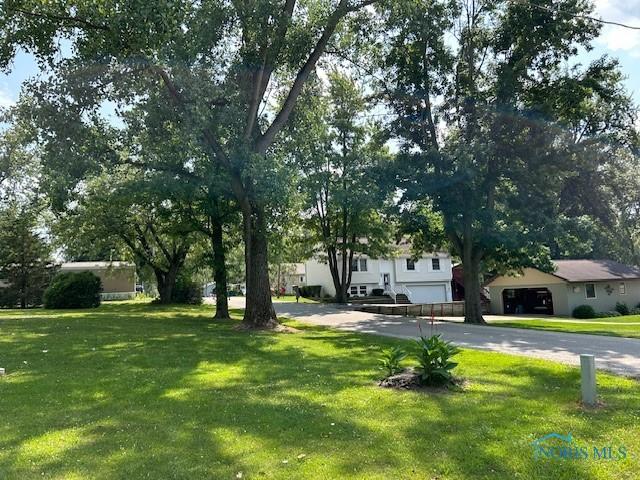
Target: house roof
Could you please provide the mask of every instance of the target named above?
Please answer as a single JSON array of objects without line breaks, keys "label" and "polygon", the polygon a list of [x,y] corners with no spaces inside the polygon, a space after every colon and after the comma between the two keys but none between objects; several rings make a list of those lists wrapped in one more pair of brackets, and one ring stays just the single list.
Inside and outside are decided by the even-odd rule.
[{"label": "house roof", "polygon": [[640,268],[629,266],[610,260],[553,260],[557,269],[552,274],[569,282],[597,281],[606,280],[635,279],[640,279]]},{"label": "house roof", "polygon": [[134,263],[121,261],[114,261],[110,262],[106,261],[90,261],[86,262],[67,262],[61,264],[61,269],[64,270],[107,269],[110,268],[125,268],[129,267],[132,268],[136,265]]}]

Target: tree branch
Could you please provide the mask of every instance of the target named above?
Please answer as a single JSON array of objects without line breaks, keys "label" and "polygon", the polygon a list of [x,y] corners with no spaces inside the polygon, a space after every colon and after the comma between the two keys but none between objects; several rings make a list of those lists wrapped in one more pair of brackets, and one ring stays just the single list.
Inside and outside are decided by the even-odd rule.
[{"label": "tree branch", "polygon": [[[322,34],[318,40],[307,60],[298,72],[291,88],[282,107],[269,127],[255,142],[255,152],[264,154],[286,123],[293,109],[305,83],[323,53],[340,21],[344,17],[350,12],[358,9],[357,8],[348,6],[348,0],[340,0],[340,3],[328,19]],[[365,0],[359,4],[361,8],[370,2],[372,3],[377,0]]]},{"label": "tree branch", "polygon": [[96,30],[108,31],[112,30],[107,25],[94,23],[90,21],[80,17],[69,15],[62,15],[42,13],[34,12],[18,8],[10,8],[5,9],[9,12],[14,12],[29,17],[75,24],[78,26]]}]

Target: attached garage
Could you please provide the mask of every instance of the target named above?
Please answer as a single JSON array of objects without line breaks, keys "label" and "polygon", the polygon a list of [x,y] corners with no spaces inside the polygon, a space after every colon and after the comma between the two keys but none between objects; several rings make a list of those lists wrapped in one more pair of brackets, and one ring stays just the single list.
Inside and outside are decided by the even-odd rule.
[{"label": "attached garage", "polygon": [[405,285],[410,294],[410,302],[419,304],[424,303],[438,303],[447,301],[446,292],[446,287],[443,283],[438,285]]}]

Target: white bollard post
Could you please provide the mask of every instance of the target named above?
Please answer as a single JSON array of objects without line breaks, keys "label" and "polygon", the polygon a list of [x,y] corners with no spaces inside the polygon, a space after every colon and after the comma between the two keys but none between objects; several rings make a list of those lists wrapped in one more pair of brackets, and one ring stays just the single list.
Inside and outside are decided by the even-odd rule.
[{"label": "white bollard post", "polygon": [[4,368],[0,368],[0,376],[4,376],[5,374],[5,370]]},{"label": "white bollard post", "polygon": [[596,376],[595,361],[594,355],[586,354],[580,354],[581,374],[581,384],[582,400],[584,404],[592,406],[596,404],[597,398]]}]

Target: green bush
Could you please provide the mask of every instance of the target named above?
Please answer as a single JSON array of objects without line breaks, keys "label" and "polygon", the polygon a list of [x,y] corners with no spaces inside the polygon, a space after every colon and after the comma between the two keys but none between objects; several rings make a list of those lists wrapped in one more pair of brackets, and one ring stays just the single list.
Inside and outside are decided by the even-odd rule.
[{"label": "green bush", "polygon": [[392,347],[394,348],[387,349],[383,351],[380,360],[380,367],[384,370],[387,378],[388,377],[399,373],[404,369],[400,366],[400,362],[405,359],[407,355],[405,351],[398,347]]},{"label": "green bush", "polygon": [[15,308],[18,304],[19,300],[18,293],[15,289],[4,287],[0,289],[0,307],[5,308]]},{"label": "green bush", "polygon": [[602,318],[617,317],[622,315],[618,312],[619,311],[614,310],[612,311],[606,311],[597,313],[595,318]]},{"label": "green bush", "polygon": [[300,296],[306,298],[321,298],[321,291],[322,287],[319,285],[313,285],[309,286],[299,286]]},{"label": "green bush", "polygon": [[615,308],[616,311],[621,315],[629,315],[629,308],[626,303],[621,302],[617,302]]},{"label": "green bush", "polygon": [[199,285],[190,278],[186,276],[180,276],[176,281],[172,295],[172,303],[198,305],[202,304],[202,287]]},{"label": "green bush", "polygon": [[91,272],[66,272],[60,273],[54,277],[51,283],[44,293],[43,298],[44,307],[53,309],[70,308],[91,308],[98,307],[101,301],[100,294],[102,290],[101,279]]},{"label": "green bush", "polygon": [[631,315],[640,315],[640,307],[639,307],[632,309],[630,312]]},{"label": "green bush", "polygon": [[371,290],[371,295],[376,296],[381,296],[384,294],[384,290],[380,288],[375,288]]},{"label": "green bush", "polygon": [[443,340],[439,334],[428,338],[422,337],[417,341],[418,349],[417,358],[419,365],[416,370],[423,385],[440,386],[449,384],[453,382],[453,376],[451,370],[457,366],[456,362],[451,361],[452,357],[458,354],[460,350],[455,346],[449,342]]},{"label": "green bush", "polygon": [[583,319],[587,319],[596,318],[596,313],[592,306],[588,305],[581,305],[574,308],[572,315],[574,318]]}]

